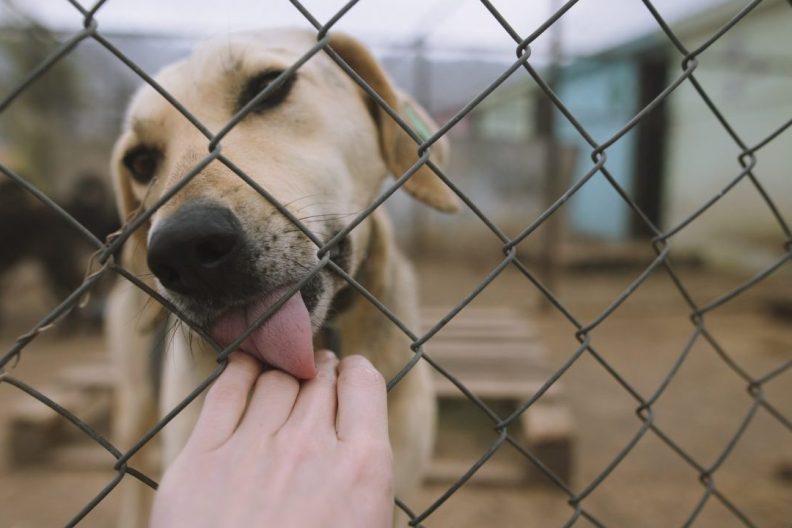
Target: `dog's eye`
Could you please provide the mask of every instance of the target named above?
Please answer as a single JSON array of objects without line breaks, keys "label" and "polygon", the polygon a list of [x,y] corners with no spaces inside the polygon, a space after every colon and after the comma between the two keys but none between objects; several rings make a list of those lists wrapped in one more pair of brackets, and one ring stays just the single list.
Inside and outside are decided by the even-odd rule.
[{"label": "dog's eye", "polygon": [[123,159],[123,163],[131,173],[133,178],[140,183],[145,184],[149,183],[154,176],[162,156],[158,149],[148,146],[138,146],[127,153]]},{"label": "dog's eye", "polygon": [[[278,78],[284,72],[280,71],[269,71],[256,75],[249,80],[239,96],[237,104],[237,111],[239,111]],[[279,81],[279,85],[274,87],[272,91],[263,99],[257,102],[252,111],[258,113],[275,106],[279,104],[286,98],[290,91],[294,82],[296,75],[293,74]]]}]

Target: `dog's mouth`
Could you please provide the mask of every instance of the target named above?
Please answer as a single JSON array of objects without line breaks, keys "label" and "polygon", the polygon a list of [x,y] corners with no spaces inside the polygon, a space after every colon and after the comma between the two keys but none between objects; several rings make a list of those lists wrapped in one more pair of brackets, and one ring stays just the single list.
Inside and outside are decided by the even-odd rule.
[{"label": "dog's mouth", "polygon": [[238,349],[255,357],[266,364],[284,371],[300,379],[311,379],[315,374],[311,320],[310,314],[302,295],[299,291],[283,302],[292,286],[288,286],[274,290],[259,300],[246,306],[233,308],[222,314],[212,326],[210,333],[220,346],[226,347],[232,343],[270,309],[279,305],[274,313],[241,342]]}]

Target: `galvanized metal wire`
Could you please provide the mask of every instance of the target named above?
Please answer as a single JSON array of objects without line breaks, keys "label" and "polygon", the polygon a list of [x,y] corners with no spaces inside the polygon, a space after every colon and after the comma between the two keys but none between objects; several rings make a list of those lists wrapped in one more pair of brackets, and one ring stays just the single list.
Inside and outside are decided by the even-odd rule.
[{"label": "galvanized metal wire", "polygon": [[[586,498],[596,490],[646,435],[654,435],[696,472],[702,487],[701,496],[682,526],[692,526],[708,501],[717,500],[732,513],[737,523],[751,528],[757,524],[717,487],[716,476],[760,411],[792,433],[792,421],[767,398],[764,387],[792,367],[790,360],[757,377],[748,373],[707,325],[709,314],[786,265],[792,258],[792,233],[789,224],[754,170],[762,149],[792,127],[792,118],[752,146],[745,142],[697,79],[696,71],[707,49],[762,2],[751,1],[699,46],[691,50],[684,45],[650,0],[640,0],[680,57],[680,72],[656,97],[610,137],[598,143],[531,62],[531,45],[579,1],[569,0],[530,35],[521,35],[490,0],[481,0],[483,16],[491,16],[515,43],[515,60],[506,70],[428,138],[422,138],[330,46],[329,32],[360,0],[351,0],[323,25],[299,0],[289,0],[294,7],[316,30],[316,44],[217,132],[213,132],[99,31],[103,0],[86,9],[75,0],[67,0],[75,9],[75,15],[82,18],[84,28],[72,35],[0,100],[0,114],[8,108],[22,93],[85,40],[96,41],[166,99],[183,116],[206,138],[207,155],[182,176],[181,180],[150,207],[128,220],[117,234],[103,243],[37,188],[10,168],[0,164],[0,172],[57,214],[96,249],[97,269],[0,357],[0,382],[26,393],[62,416],[113,457],[115,474],[105,487],[66,524],[74,527],[125,478],[132,477],[155,489],[157,482],[128,464],[130,459],[220,375],[227,363],[228,354],[291,295],[318,273],[328,268],[379,310],[411,340],[414,356],[388,383],[389,391],[420,361],[424,361],[454,384],[491,422],[497,438],[473,465],[426,509],[417,511],[397,498],[396,503],[409,517],[411,526],[424,526],[441,506],[507,443],[518,451],[567,497],[571,513],[564,526],[574,526],[581,517],[599,528],[607,525],[586,508]],[[296,286],[238,339],[225,348],[218,346],[200,327],[115,259],[121,247],[151,216],[213,161],[220,162],[237,175],[316,244],[319,261]],[[326,243],[222,152],[222,139],[263,99],[313,56],[324,52],[414,140],[418,161]],[[144,291],[213,345],[218,355],[218,368],[128,450],[122,451],[73,413],[13,374],[12,365],[43,330],[73,309],[104,275],[114,274]],[[409,327],[331,258],[341,241],[421,168],[426,166],[440,178],[502,243],[503,257],[478,286],[427,331]],[[430,157],[433,145],[516,71],[524,69],[542,93],[589,145],[592,164],[588,172],[571,185],[555,202],[514,237],[507,236],[455,183]],[[558,312],[573,325],[579,345],[558,370],[552,373],[535,393],[507,416],[500,416],[423,348],[507,268],[517,269]],[[588,322],[580,320],[518,256],[517,248],[597,174],[601,174],[652,235],[650,242],[657,256],[601,313]],[[608,149],[683,85],[691,86],[740,152],[734,164],[734,178],[721,188],[712,189],[712,197],[678,224],[664,230],[652,222],[608,169]],[[509,428],[585,355],[589,356],[635,401],[636,430],[615,457],[593,479],[578,488],[558,477]],[[695,302],[684,280],[676,270],[670,253],[673,237],[719,201],[743,180],[748,180],[786,237],[781,258],[742,284],[703,305]],[[646,395],[632,385],[592,344],[592,333],[657,270],[664,270],[688,306],[691,325],[690,338],[653,393]],[[751,405],[713,463],[706,465],[695,458],[657,424],[653,408],[689,356],[691,349],[700,341],[706,341],[744,384]]]}]

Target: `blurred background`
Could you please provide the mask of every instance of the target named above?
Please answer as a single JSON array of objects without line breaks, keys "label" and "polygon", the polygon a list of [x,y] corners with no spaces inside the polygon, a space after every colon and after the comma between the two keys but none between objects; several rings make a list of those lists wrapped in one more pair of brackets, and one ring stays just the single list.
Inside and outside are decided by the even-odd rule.
[{"label": "blurred background", "polygon": [[[708,101],[686,80],[607,149],[608,172],[642,214],[638,214],[599,172],[515,247],[534,282],[510,265],[436,339],[438,357],[505,418],[578,351],[577,329],[597,319],[656,258],[649,222],[669,236],[670,258],[685,294],[661,265],[589,335],[599,354],[619,377],[586,352],[524,415],[515,433],[568,486],[566,491],[508,444],[424,523],[428,526],[562,526],[575,512],[566,502],[606,472],[608,476],[587,495],[583,504],[605,526],[660,527],[684,525],[705,493],[696,468],[653,432],[642,434],[634,392],[648,399],[673,372],[654,409],[657,427],[705,469],[727,454],[714,479],[726,502],[710,495],[692,525],[789,527],[792,519],[792,325],[792,270],[787,261],[790,236],[755,185],[741,176],[740,147],[707,102],[748,147],[758,145],[792,118],[792,49],[785,42],[792,25],[792,5],[785,0],[765,0],[697,57],[695,76]],[[472,0],[361,1],[334,26],[368,44],[396,82],[443,125],[485,90],[489,94],[448,131],[452,154],[447,176],[510,239],[522,233],[594,166],[592,146],[523,67],[490,92],[490,86],[516,61],[516,43],[482,3]],[[142,79],[99,44],[87,39],[0,112],[0,163],[45,193],[102,240],[119,227],[109,176],[109,155],[128,100]],[[683,57],[642,1],[581,0],[532,42],[530,63],[595,143],[602,145],[681,76]],[[0,384],[0,501],[5,526],[62,525],[110,480],[112,456],[86,442],[58,415],[6,384]],[[83,281],[93,249],[55,213],[6,177],[0,174],[0,350],[4,352]],[[197,41],[233,31],[279,26],[311,27],[289,2],[109,0],[96,15],[100,33],[149,74],[187,54]],[[451,217],[435,213],[397,192],[386,204],[395,220],[400,241],[417,268],[427,329],[475,288],[503,259],[502,243],[471,208]],[[104,280],[79,308],[25,348],[13,371],[102,431],[109,430],[111,392],[101,331],[103,298],[111,284]],[[69,2],[52,0],[0,1],[0,98],[5,98],[40,63],[83,26],[82,16]],[[415,511],[427,508],[490,447],[497,436],[487,415],[438,377],[442,414],[437,456]],[[652,4],[688,50],[702,45],[748,4],[747,0],[654,0]],[[792,218],[791,132],[785,131],[757,151],[754,173],[782,218]],[[523,38],[538,30],[563,4],[556,0],[526,2],[503,0],[491,3]],[[705,316],[709,339],[695,337],[690,304],[705,305],[772,268],[759,283]],[[118,494],[112,493],[85,521],[88,526],[113,526]],[[778,371],[762,388],[777,414],[755,408],[745,380],[760,378]],[[345,3],[319,0],[303,3],[320,22],[330,19]],[[641,438],[614,469],[610,465],[637,434]],[[463,359],[446,351],[461,347],[471,353]],[[688,354],[678,371],[672,369],[682,353]],[[575,526],[596,525],[582,518]]]}]

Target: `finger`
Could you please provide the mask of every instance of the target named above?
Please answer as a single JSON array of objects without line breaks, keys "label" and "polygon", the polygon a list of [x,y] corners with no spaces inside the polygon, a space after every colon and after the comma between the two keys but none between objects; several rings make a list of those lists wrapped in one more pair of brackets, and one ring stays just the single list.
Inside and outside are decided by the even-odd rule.
[{"label": "finger", "polygon": [[255,384],[248,408],[238,428],[239,434],[243,436],[252,434],[256,437],[273,434],[281,428],[290,415],[299,391],[300,385],[298,380],[289,374],[279,370],[270,370],[261,374]]},{"label": "finger", "polygon": [[316,354],[317,375],[312,379],[303,383],[291,414],[284,428],[297,429],[304,433],[309,431],[324,432],[335,436],[335,424],[337,397],[336,386],[338,359],[333,353],[324,349]]},{"label": "finger", "polygon": [[234,351],[229,357],[227,366],[208,391],[200,415],[187,444],[193,448],[208,451],[216,448],[223,444],[232,434],[237,427],[244,412],[249,394],[262,370],[262,365],[258,360],[246,354]]},{"label": "finger", "polygon": [[338,408],[336,427],[339,441],[362,439],[388,442],[388,432],[386,386],[383,377],[367,359],[361,356],[350,356],[343,359],[340,364],[337,384]]}]

